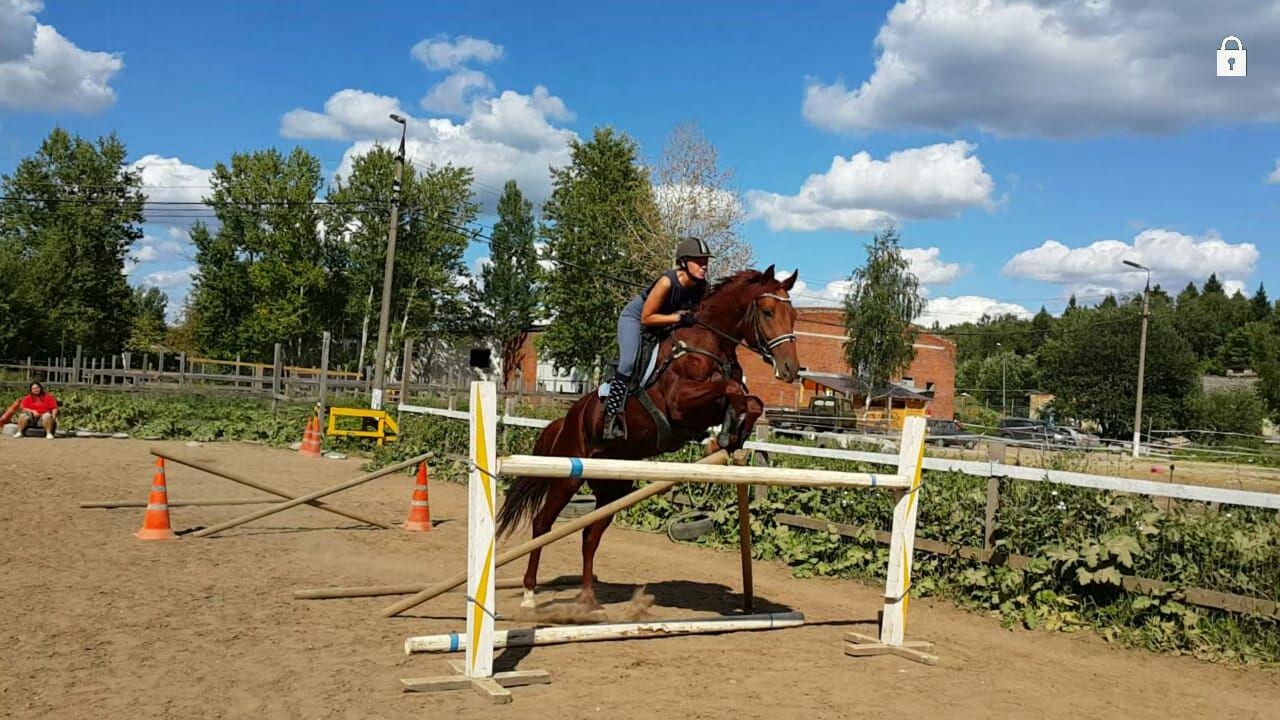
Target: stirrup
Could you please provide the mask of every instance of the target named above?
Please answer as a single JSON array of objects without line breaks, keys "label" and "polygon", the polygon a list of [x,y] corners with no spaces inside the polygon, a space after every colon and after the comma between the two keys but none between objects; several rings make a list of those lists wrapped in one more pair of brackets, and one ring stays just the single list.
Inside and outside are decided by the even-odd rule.
[{"label": "stirrup", "polygon": [[627,427],[621,413],[606,415],[602,436],[604,440],[623,440],[627,439]]}]

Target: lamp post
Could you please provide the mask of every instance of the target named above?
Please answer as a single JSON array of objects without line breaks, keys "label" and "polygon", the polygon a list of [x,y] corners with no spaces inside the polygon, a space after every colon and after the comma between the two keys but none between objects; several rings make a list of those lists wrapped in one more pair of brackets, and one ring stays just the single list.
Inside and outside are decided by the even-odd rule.
[{"label": "lamp post", "polygon": [[394,263],[402,174],[405,161],[405,138],[407,130],[407,123],[405,118],[397,114],[391,114],[390,118],[403,126],[398,152],[392,192],[390,220],[386,253],[377,345],[375,355],[374,381],[371,393],[371,409],[381,409],[385,382],[385,371]]},{"label": "lamp post", "polygon": [[1135,413],[1132,456],[1135,460],[1139,457],[1141,420],[1144,382],[1145,356],[1149,310],[1150,269],[1131,260],[1124,260],[1122,264],[1147,272],[1146,283],[1143,290],[1142,317]]}]

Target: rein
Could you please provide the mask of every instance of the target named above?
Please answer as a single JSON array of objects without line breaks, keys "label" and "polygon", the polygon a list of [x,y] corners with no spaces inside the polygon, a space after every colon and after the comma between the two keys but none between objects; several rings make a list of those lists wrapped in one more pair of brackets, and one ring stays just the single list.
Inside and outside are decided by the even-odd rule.
[{"label": "rein", "polygon": [[[767,362],[774,363],[772,350],[782,344],[788,342],[796,342],[795,333],[786,333],[773,338],[765,338],[760,325],[760,312],[758,303],[761,298],[769,298],[779,302],[792,303],[790,298],[771,293],[764,293],[753,298],[750,316],[754,344],[747,343],[745,339],[734,338],[721,330],[701,321],[695,320],[694,325],[708,330],[728,341],[744,347],[761,356]],[[716,360],[723,366],[731,366],[732,360],[726,361],[713,353],[702,349],[683,346],[683,352],[701,354]]]}]

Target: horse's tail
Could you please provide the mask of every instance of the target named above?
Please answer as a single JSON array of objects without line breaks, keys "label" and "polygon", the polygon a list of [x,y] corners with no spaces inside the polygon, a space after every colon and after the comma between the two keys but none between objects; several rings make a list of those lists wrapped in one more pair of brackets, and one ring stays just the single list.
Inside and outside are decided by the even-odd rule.
[{"label": "horse's tail", "polygon": [[[549,491],[550,483],[544,479],[516,478],[509,489],[497,516],[497,535],[503,537],[527,520],[531,519],[542,506]],[[545,427],[540,434],[533,451],[535,455],[548,455],[564,425],[564,419],[560,418]]]}]

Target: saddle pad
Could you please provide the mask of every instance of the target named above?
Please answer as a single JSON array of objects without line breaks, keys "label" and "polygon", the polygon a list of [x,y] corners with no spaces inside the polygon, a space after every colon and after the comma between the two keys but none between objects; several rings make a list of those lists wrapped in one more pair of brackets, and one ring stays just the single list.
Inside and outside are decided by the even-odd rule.
[{"label": "saddle pad", "polygon": [[[647,386],[652,378],[651,377],[657,365],[659,352],[661,348],[661,343],[657,343],[652,347],[646,367],[640,378],[638,386],[642,388]],[[610,392],[611,382],[604,382],[598,389],[598,396],[602,399],[606,398]]]}]

